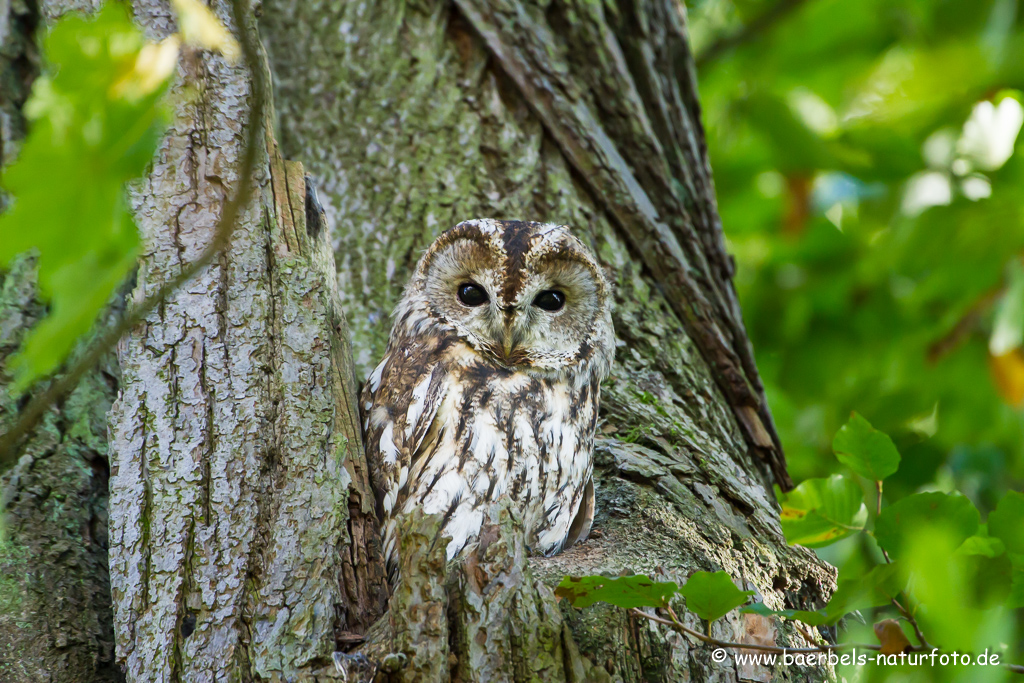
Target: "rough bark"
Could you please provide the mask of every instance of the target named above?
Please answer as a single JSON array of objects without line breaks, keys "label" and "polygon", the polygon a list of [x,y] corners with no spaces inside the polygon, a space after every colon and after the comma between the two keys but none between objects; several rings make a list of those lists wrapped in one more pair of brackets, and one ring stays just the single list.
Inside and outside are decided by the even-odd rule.
[{"label": "rough bark", "polygon": [[[60,405],[52,407],[32,434],[20,444],[18,463],[0,479],[0,681],[38,681],[81,683],[121,680],[115,661],[107,563],[107,481],[106,413],[116,394],[118,372],[115,355],[111,352]],[[28,327],[42,316],[44,309],[36,296],[34,260],[22,257],[0,279],[0,368],[15,350]],[[12,378],[0,369],[0,430],[14,423],[21,402],[7,390]]]},{"label": "rough bark", "polygon": [[[122,679],[115,665],[107,558],[107,480],[106,413],[116,394],[119,371],[114,354],[110,352],[65,400],[49,409],[37,429],[19,445],[17,464],[0,478],[0,681],[48,681],[52,683],[87,683]],[[0,4],[0,160],[5,165],[14,159],[25,130],[21,110],[40,65],[33,35],[43,18],[62,12],[70,3],[14,2]],[[25,255],[0,274],[0,431],[10,426],[29,397],[13,395],[7,361],[18,348],[27,330],[46,313],[38,296],[33,258]],[[115,304],[108,314],[115,317],[121,307]],[[0,211],[5,205],[0,193]]]},{"label": "rough bark", "polygon": [[[308,204],[301,166],[283,162],[268,131],[256,163],[253,196],[235,226],[230,245],[219,260],[176,293],[123,341],[119,352],[123,389],[111,413],[111,573],[117,653],[130,681],[294,680],[330,663],[338,631],[358,630],[382,612],[384,581],[372,532],[367,480],[355,411],[355,385],[346,347],[347,334],[335,287],[333,259],[317,210]],[[251,112],[253,74],[214,55],[195,52],[182,59],[179,91],[187,87],[198,96],[180,96],[175,118],[149,175],[133,194],[134,213],[146,245],[133,298],[145,297],[202,250],[214,234],[222,205],[236,186],[247,126],[265,127],[265,112]],[[164,2],[141,0],[134,5],[137,19],[157,38],[174,28],[170,7]],[[225,1],[212,4],[223,22],[233,25]]]},{"label": "rough bark", "polygon": [[[595,539],[554,558],[525,558],[507,545],[510,556],[436,573],[432,586],[448,584],[447,640],[426,638],[417,645],[450,660],[454,680],[734,680],[767,675],[711,662],[709,648],[648,624],[635,624],[619,610],[598,606],[579,612],[555,607],[549,588],[565,574],[648,572],[683,582],[694,569],[724,569],[774,607],[819,605],[831,592],[835,573],[806,550],[785,545],[770,483],[788,484],[733,290],[700,122],[693,68],[678,4],[670,0],[621,0],[617,2],[480,0],[334,3],[267,0],[261,26],[273,69],[281,143],[288,157],[301,159],[321,183],[334,236],[342,297],[352,326],[357,373],[364,378],[384,349],[391,309],[421,251],[441,230],[471,217],[522,218],[566,223],[591,242],[618,285],[614,323],[620,341],[615,370],[603,388],[603,427],[597,455],[598,510]],[[716,636],[738,639],[761,624],[735,616],[713,625]],[[363,653],[383,657],[394,634],[374,633]],[[556,663],[542,671],[520,665],[542,650]],[[506,577],[484,592],[488,599],[474,604],[466,587],[490,585],[488,577]],[[824,670],[793,670],[787,677],[816,680],[828,675]],[[794,643],[793,632],[780,624],[777,642]]]}]

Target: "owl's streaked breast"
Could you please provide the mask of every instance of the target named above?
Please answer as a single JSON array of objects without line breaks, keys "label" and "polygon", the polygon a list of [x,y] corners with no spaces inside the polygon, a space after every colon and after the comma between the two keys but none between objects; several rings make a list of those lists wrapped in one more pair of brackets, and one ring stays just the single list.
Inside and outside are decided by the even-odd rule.
[{"label": "owl's streaked breast", "polygon": [[[488,506],[508,497],[518,509],[530,534],[528,542],[534,549],[549,555],[562,549],[592,473],[593,436],[597,414],[597,398],[589,381],[536,377],[525,372],[496,368],[481,360],[462,343],[454,343],[448,352],[440,402],[433,420],[407,474],[400,473],[385,493],[385,548],[390,558],[394,550],[394,515],[420,507],[426,514],[444,514],[444,535],[451,537],[446,550],[451,559],[478,535]],[[431,375],[426,375],[413,391],[414,397],[405,414],[413,425],[423,412]],[[405,427],[388,419],[381,427],[383,453],[390,451],[396,429]],[[389,358],[381,363],[385,372]]]}]

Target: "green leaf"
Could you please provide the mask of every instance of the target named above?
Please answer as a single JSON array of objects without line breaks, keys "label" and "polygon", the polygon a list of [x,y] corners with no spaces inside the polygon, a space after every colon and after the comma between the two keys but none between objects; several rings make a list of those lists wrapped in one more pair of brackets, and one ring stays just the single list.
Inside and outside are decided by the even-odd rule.
[{"label": "green leaf", "polygon": [[56,368],[91,324],[135,262],[140,239],[126,202],[125,183],[141,175],[153,156],[165,125],[163,98],[176,62],[177,48],[174,40],[159,46],[147,42],[120,3],[110,2],[91,19],[71,14],[57,22],[43,40],[47,71],[36,80],[24,110],[32,125],[15,162],[3,172],[2,183],[13,199],[13,206],[0,217],[0,267],[19,254],[31,250],[37,255],[39,292],[50,303],[48,316],[26,336],[22,349],[12,361],[17,391]]},{"label": "green leaf", "polygon": [[912,494],[883,509],[876,522],[874,534],[879,544],[894,556],[902,556],[908,540],[926,526],[942,528],[956,548],[977,531],[980,519],[979,513],[969,499],[957,492],[948,494],[936,492]]},{"label": "green leaf", "polygon": [[752,613],[767,617],[774,616],[783,617],[800,621],[811,626],[817,626],[826,623],[827,615],[822,611],[810,611],[789,609],[777,610],[773,610],[763,603],[759,602],[739,609],[741,613]]},{"label": "green leaf", "polygon": [[816,547],[826,546],[863,529],[868,515],[863,499],[863,492],[856,483],[840,475],[834,475],[826,479],[808,479],[782,498],[781,524],[788,543]]},{"label": "green leaf", "polygon": [[895,473],[899,467],[900,456],[890,437],[884,433],[873,428],[869,422],[855,411],[849,420],[835,435],[832,446],[839,460],[858,474],[874,481],[880,481]]},{"label": "green leaf", "polygon": [[1013,554],[1024,554],[1024,493],[1010,491],[1004,495],[997,505],[996,509],[991,512],[988,518],[988,529],[989,535],[1002,541],[1008,553]]},{"label": "green leaf", "polygon": [[898,563],[889,563],[875,567],[865,575],[858,577],[845,577],[841,579],[835,592],[825,610],[826,618],[825,623],[829,625],[835,624],[848,613],[889,604],[893,598],[897,596],[903,587]]},{"label": "green leaf", "polygon": [[747,601],[754,591],[741,591],[734,584],[728,573],[721,571],[712,573],[699,571],[692,575],[679,591],[686,601],[687,609],[702,619],[714,621]]},{"label": "green leaf", "polygon": [[1003,554],[1006,549],[1004,544],[1000,539],[992,537],[979,535],[969,536],[957,549],[956,554],[964,556],[981,556],[991,558],[997,557]]},{"label": "green leaf", "polygon": [[657,582],[644,574],[617,578],[611,578],[600,576],[564,577],[554,592],[557,597],[567,599],[573,606],[581,609],[600,601],[627,609],[642,607],[662,607],[667,605],[669,599],[680,590],[675,582]]}]

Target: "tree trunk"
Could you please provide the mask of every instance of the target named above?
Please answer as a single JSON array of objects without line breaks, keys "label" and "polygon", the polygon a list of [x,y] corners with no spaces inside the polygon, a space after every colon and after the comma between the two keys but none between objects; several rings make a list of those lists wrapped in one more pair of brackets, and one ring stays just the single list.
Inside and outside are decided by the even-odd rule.
[{"label": "tree trunk", "polygon": [[[170,298],[123,341],[119,354],[123,388],[111,414],[111,576],[118,655],[131,681],[290,680],[330,664],[338,631],[361,630],[382,612],[386,588],[377,548],[355,404],[356,387],[348,358],[347,331],[337,298],[332,251],[300,165],[281,161],[263,111],[252,111],[255,74],[208,53],[192,53],[182,60],[181,87],[199,92],[199,97],[183,98],[150,174],[134,194],[135,215],[146,244],[134,297],[148,296],[203,249],[213,237],[223,204],[237,186],[247,126],[261,131],[252,195],[221,258]],[[159,37],[172,25],[169,6],[156,0],[134,3],[136,18]],[[233,25],[226,1],[212,4],[226,25]]]},{"label": "tree trunk", "polygon": [[[327,217],[322,219],[297,163],[283,162],[269,128],[255,170],[253,195],[222,257],[150,316],[120,344],[120,396],[110,414],[110,574],[117,656],[130,681],[368,680],[372,673],[398,681],[532,681],[767,680],[769,671],[711,660],[710,648],[605,605],[577,611],[554,600],[551,587],[567,574],[642,572],[682,583],[696,569],[723,569],[774,607],[817,607],[834,588],[834,570],[783,539],[770,483],[789,484],[733,292],[700,124],[692,65],[676,0],[589,1],[425,0],[347,2],[264,0],[261,26],[276,88],[277,126],[285,157],[300,160],[319,181]],[[597,512],[592,539],[553,558],[528,557],[512,510],[496,509],[469,559],[447,567],[440,549],[418,541],[436,530],[436,518],[409,518],[401,530],[402,577],[383,619],[386,592],[355,408],[356,384],[383,354],[391,309],[421,251],[439,232],[466,218],[486,216],[563,222],[591,243],[618,285],[614,321],[619,344],[614,373],[604,386],[601,435],[596,455]],[[206,53],[190,52],[183,57],[175,120],[149,176],[132,194],[145,247],[133,300],[154,291],[210,242],[222,205],[235,189],[246,125],[265,126],[260,112],[250,118],[254,74]],[[790,627],[736,614],[713,624],[713,634],[729,640],[763,638],[767,629],[780,644],[795,643]],[[170,8],[158,0],[136,0],[135,17],[157,38],[171,30]],[[31,681],[61,644],[43,641],[11,679]],[[826,669],[793,669],[785,677],[820,681]],[[85,507],[59,511],[60,524],[74,524]],[[225,0],[210,3],[227,25],[234,26]]]}]

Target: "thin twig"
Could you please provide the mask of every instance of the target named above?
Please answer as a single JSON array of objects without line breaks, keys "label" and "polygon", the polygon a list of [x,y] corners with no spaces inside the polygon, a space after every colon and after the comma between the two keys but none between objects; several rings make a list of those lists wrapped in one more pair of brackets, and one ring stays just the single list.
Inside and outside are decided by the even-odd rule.
[{"label": "thin twig", "polygon": [[[628,610],[630,614],[647,619],[693,637],[704,643],[721,648],[744,649],[762,651],[777,654],[807,654],[821,652],[828,652],[847,649],[858,649],[880,651],[881,645],[859,643],[817,644],[812,637],[798,625],[795,625],[797,631],[804,639],[816,646],[809,648],[790,648],[719,640],[684,626],[669,607],[667,611],[672,615],[672,620],[649,614],[635,608]],[[916,622],[911,621],[923,645],[909,647],[908,652],[931,652],[938,649],[928,644],[917,627]],[[1001,666],[1014,673],[1024,673],[1024,666],[1020,665],[1001,663]],[[972,655],[972,661],[978,659]]]},{"label": "thin twig", "polygon": [[741,45],[751,41],[760,35],[767,32],[776,24],[801,6],[807,0],[781,0],[760,15],[751,20],[739,30],[729,35],[720,37],[695,57],[696,68],[701,69],[717,59],[727,52]]},{"label": "thin twig", "polygon": [[630,613],[669,627],[691,636],[703,642],[717,647],[747,649],[769,652],[779,654],[792,653],[796,654],[803,653],[825,652],[847,648],[860,648],[872,650],[880,650],[880,646],[867,644],[856,644],[820,645],[810,648],[788,648],[748,643],[725,641],[706,635],[685,626],[676,619],[672,621],[653,615],[648,614],[634,608],[630,610]]},{"label": "thin twig", "polygon": [[243,0],[231,0],[233,18],[241,38],[243,62],[250,75],[252,86],[252,99],[243,155],[239,169],[239,182],[236,193],[224,206],[212,240],[198,258],[186,267],[176,276],[162,285],[158,291],[124,314],[120,321],[101,334],[73,364],[43,392],[36,395],[19,415],[16,424],[0,437],[0,473],[15,463],[18,443],[33,429],[49,408],[72,391],[84,375],[95,366],[104,355],[117,344],[122,336],[142,321],[163,301],[185,283],[201,272],[229,244],[239,215],[249,201],[253,186],[252,178],[259,149],[258,136],[264,134],[263,118],[265,114],[267,88],[264,71],[259,59],[259,50],[256,36],[245,28],[245,9]]},{"label": "thin twig", "polygon": [[933,648],[925,637],[917,621],[907,609],[897,600],[893,597],[892,603],[906,620],[910,623],[920,644],[923,649],[931,650]]},{"label": "thin twig", "polygon": [[[875,480],[877,496],[876,494],[876,518],[881,515],[882,505],[883,484],[881,480]],[[891,564],[892,561],[886,549],[879,544],[879,547],[887,564]]]}]

